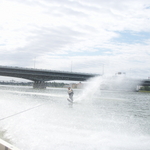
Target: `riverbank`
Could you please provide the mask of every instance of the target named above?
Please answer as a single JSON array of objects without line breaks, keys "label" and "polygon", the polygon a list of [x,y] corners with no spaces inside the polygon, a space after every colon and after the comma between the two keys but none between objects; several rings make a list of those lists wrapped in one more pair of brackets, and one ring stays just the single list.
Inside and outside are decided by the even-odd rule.
[{"label": "riverbank", "polygon": [[150,91],[140,90],[137,92],[149,93],[150,93]]}]

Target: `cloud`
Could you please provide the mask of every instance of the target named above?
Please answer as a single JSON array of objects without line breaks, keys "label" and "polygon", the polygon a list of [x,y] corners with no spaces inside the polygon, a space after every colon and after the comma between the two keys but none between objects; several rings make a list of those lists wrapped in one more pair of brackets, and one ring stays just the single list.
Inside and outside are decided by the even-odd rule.
[{"label": "cloud", "polygon": [[61,70],[70,70],[70,62],[73,61],[73,67],[75,71],[96,72],[101,73],[103,64],[105,64],[105,72],[109,72],[113,74],[118,71],[122,70],[127,72],[132,69],[139,70],[139,74],[143,77],[147,76],[147,72],[150,68],[148,64],[150,63],[149,57],[150,53],[149,34],[150,36],[150,2],[147,0],[134,0],[130,1],[108,0],[61,0],[23,0],[25,1],[17,0],[12,1],[6,0],[0,3],[0,55],[1,59],[0,61],[1,65],[12,65],[24,67],[33,67],[35,57],[36,59],[36,66],[39,68],[49,68]]}]

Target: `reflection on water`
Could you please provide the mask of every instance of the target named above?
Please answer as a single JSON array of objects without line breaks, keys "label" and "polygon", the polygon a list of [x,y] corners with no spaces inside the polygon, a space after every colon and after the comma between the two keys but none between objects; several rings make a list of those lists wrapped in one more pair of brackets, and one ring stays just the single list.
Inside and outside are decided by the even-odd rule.
[{"label": "reflection on water", "polygon": [[[146,93],[130,92],[104,91],[97,90],[94,94],[89,91],[83,94],[83,90],[74,90],[75,96],[75,102],[71,106],[67,100],[67,89],[54,89],[49,88],[45,90],[35,90],[30,87],[14,87],[0,86],[0,119],[13,115],[15,115],[0,121],[0,129],[7,131],[5,134],[14,144],[14,145],[23,150],[58,150],[62,149],[69,150],[81,150],[83,149],[90,150],[149,150],[150,148],[150,95]],[[18,113],[24,111],[24,112],[19,114]]]}]

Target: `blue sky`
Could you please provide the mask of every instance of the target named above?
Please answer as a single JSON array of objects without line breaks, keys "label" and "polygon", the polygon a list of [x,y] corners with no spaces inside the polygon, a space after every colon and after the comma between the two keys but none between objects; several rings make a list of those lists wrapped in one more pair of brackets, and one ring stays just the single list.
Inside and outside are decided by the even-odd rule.
[{"label": "blue sky", "polygon": [[106,75],[114,76],[117,72],[125,72],[128,77],[147,79],[150,75],[150,16],[150,0],[127,0],[125,1],[117,0],[41,0],[6,0],[0,2],[0,65],[24,67],[33,68],[35,63],[35,67],[41,69],[50,69],[66,71],[69,71],[72,63],[72,71],[78,72],[101,73],[104,66],[105,74]]},{"label": "blue sky", "polygon": [[146,40],[150,38],[150,32],[137,32],[127,31],[124,31],[120,32],[115,32],[120,35],[119,36],[119,37],[112,39],[114,42],[124,43],[131,44],[139,43],[142,44],[146,44],[145,41]]}]

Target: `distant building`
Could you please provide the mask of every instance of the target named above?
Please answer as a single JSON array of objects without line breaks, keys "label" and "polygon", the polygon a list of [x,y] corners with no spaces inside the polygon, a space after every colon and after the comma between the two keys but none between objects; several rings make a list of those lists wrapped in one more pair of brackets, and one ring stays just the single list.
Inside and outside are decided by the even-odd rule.
[{"label": "distant building", "polygon": [[80,82],[77,84],[77,88],[83,88],[84,86],[84,84]]},{"label": "distant building", "polygon": [[127,73],[123,72],[117,72],[116,75],[125,75]]},{"label": "distant building", "polygon": [[84,84],[80,82],[78,83],[73,83],[65,85],[64,87],[70,87],[75,89],[79,89],[83,88]]}]

